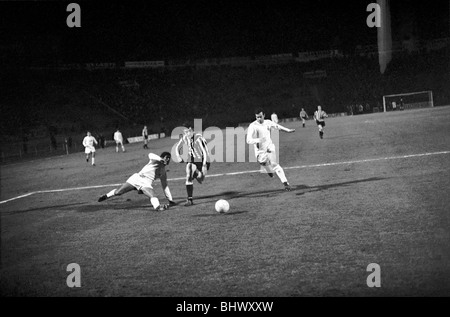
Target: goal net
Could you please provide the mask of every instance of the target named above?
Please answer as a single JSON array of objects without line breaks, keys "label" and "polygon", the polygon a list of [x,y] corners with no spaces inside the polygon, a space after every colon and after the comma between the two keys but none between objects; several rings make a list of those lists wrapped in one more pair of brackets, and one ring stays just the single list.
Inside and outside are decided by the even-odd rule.
[{"label": "goal net", "polygon": [[401,94],[389,95],[383,96],[383,107],[384,112],[391,111],[404,110],[420,108],[433,107],[433,96],[432,91],[424,91],[422,92],[417,92]]}]

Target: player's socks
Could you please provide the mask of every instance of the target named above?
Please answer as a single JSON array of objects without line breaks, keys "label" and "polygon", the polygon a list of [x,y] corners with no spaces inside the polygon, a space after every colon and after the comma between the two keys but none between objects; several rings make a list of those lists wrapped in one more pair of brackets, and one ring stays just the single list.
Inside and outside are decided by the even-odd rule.
[{"label": "player's socks", "polygon": [[150,201],[155,210],[158,210],[159,206],[160,208],[160,203],[158,198],[157,197],[154,197],[150,198]]},{"label": "player's socks", "polygon": [[285,187],[285,191],[291,191],[292,189],[288,182],[285,182],[283,183]]},{"label": "player's socks", "polygon": [[92,165],[95,165],[95,158],[93,156],[92,161]]},{"label": "player's socks", "polygon": [[287,181],[284,171],[280,165],[277,165],[277,166],[272,169],[276,172],[276,173],[278,177],[279,177],[282,183],[288,182]]},{"label": "player's socks", "polygon": [[187,194],[188,198],[189,200],[189,198],[192,199],[193,195],[193,184],[188,184],[190,185],[186,185]]},{"label": "player's socks", "polygon": [[112,190],[106,194],[106,197],[109,198],[115,195],[115,189]]},{"label": "player's socks", "polygon": [[161,205],[160,205],[156,208],[154,209],[157,211],[163,211],[168,209],[169,207],[169,205],[165,204]]}]

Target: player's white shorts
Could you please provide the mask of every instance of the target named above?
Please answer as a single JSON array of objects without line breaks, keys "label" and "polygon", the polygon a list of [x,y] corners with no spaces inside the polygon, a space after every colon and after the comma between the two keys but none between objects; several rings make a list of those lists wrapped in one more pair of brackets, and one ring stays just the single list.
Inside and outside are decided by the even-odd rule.
[{"label": "player's white shorts", "polygon": [[88,146],[86,147],[85,148],[85,154],[94,153],[95,153],[96,149],[95,151],[95,147],[92,147]]},{"label": "player's white shorts", "polygon": [[133,186],[138,190],[141,190],[142,187],[153,189],[152,185],[154,181],[149,178],[144,176],[142,176],[138,173],[136,173],[129,177],[129,178],[126,182]]},{"label": "player's white shorts", "polygon": [[274,163],[275,165],[277,163],[276,156],[275,145],[273,144],[271,144],[268,148],[267,150],[259,150],[256,157],[259,164],[263,165],[270,164]]}]

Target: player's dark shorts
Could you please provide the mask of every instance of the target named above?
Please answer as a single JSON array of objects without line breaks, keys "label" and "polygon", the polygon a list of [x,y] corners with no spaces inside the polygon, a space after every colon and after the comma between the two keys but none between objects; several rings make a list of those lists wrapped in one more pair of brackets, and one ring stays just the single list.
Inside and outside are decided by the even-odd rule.
[{"label": "player's dark shorts", "polygon": [[323,127],[325,127],[325,121],[320,121],[316,120],[316,122],[318,126],[321,125]]},{"label": "player's dark shorts", "polygon": [[[197,169],[201,171],[203,166],[203,163],[201,162],[191,162],[191,163],[196,165]],[[207,162],[206,165],[208,171],[210,168],[210,162]]]}]

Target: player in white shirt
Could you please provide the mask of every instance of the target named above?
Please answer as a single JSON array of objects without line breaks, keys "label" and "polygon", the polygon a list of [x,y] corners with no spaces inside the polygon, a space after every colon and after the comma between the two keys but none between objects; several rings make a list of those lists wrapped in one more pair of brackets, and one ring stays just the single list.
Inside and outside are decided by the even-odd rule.
[{"label": "player in white shirt", "polygon": [[116,143],[116,152],[119,152],[119,145],[124,153],[125,151],[125,149],[123,143],[123,138],[122,134],[118,128],[117,130],[114,134],[114,139]]},{"label": "player in white shirt", "polygon": [[272,113],[271,118],[272,121],[278,124],[279,120],[278,121],[278,117],[276,113]]},{"label": "player in white shirt", "polygon": [[85,148],[86,160],[86,162],[89,162],[89,158],[92,157],[91,164],[92,162],[92,166],[95,166],[95,150],[96,152],[95,145],[99,144],[98,143],[94,136],[93,137],[89,131],[88,131],[86,136],[84,138],[82,143]]},{"label": "player in white shirt", "polygon": [[308,119],[308,115],[304,109],[305,108],[302,108],[299,115],[301,120],[302,120],[302,125],[304,129],[306,121]]},{"label": "player in white shirt", "polygon": [[180,163],[184,162],[180,154],[180,148],[184,145],[188,148],[186,167],[186,183],[187,199],[185,206],[193,206],[193,182],[195,178],[201,185],[203,182],[210,167],[209,156],[209,152],[206,141],[200,133],[195,133],[191,127],[189,127],[183,131],[183,134],[178,142],[175,146],[176,155]]},{"label": "player in white shirt", "polygon": [[247,144],[254,144],[255,155],[259,164],[263,167],[270,177],[273,177],[273,172],[275,172],[285,187],[286,192],[291,190],[283,169],[276,160],[276,152],[275,145],[271,138],[271,129],[276,129],[290,133],[295,132],[295,129],[289,129],[277,124],[270,120],[265,120],[265,115],[263,109],[260,108],[255,111],[256,120],[249,125],[247,136]]},{"label": "player in white shirt", "polygon": [[323,130],[325,126],[325,122],[324,119],[328,117],[328,115],[322,109],[320,105],[317,108],[317,109],[314,114],[314,119],[316,122],[318,126],[319,130],[319,135],[322,140],[323,138],[323,134],[324,134]]},{"label": "player in white shirt", "polygon": [[[157,211],[161,211],[177,204],[172,200],[172,196],[167,181],[167,176],[165,168],[170,162],[171,156],[170,152],[163,152],[161,156],[151,153],[148,155],[149,161],[141,170],[140,172],[134,174],[123,184],[118,188],[113,190],[108,193],[101,196],[98,200],[99,203],[114,196],[119,196],[133,190],[137,190],[148,196],[153,207]],[[153,182],[159,178],[165,195],[170,204],[161,205],[157,197],[153,188]]]}]

